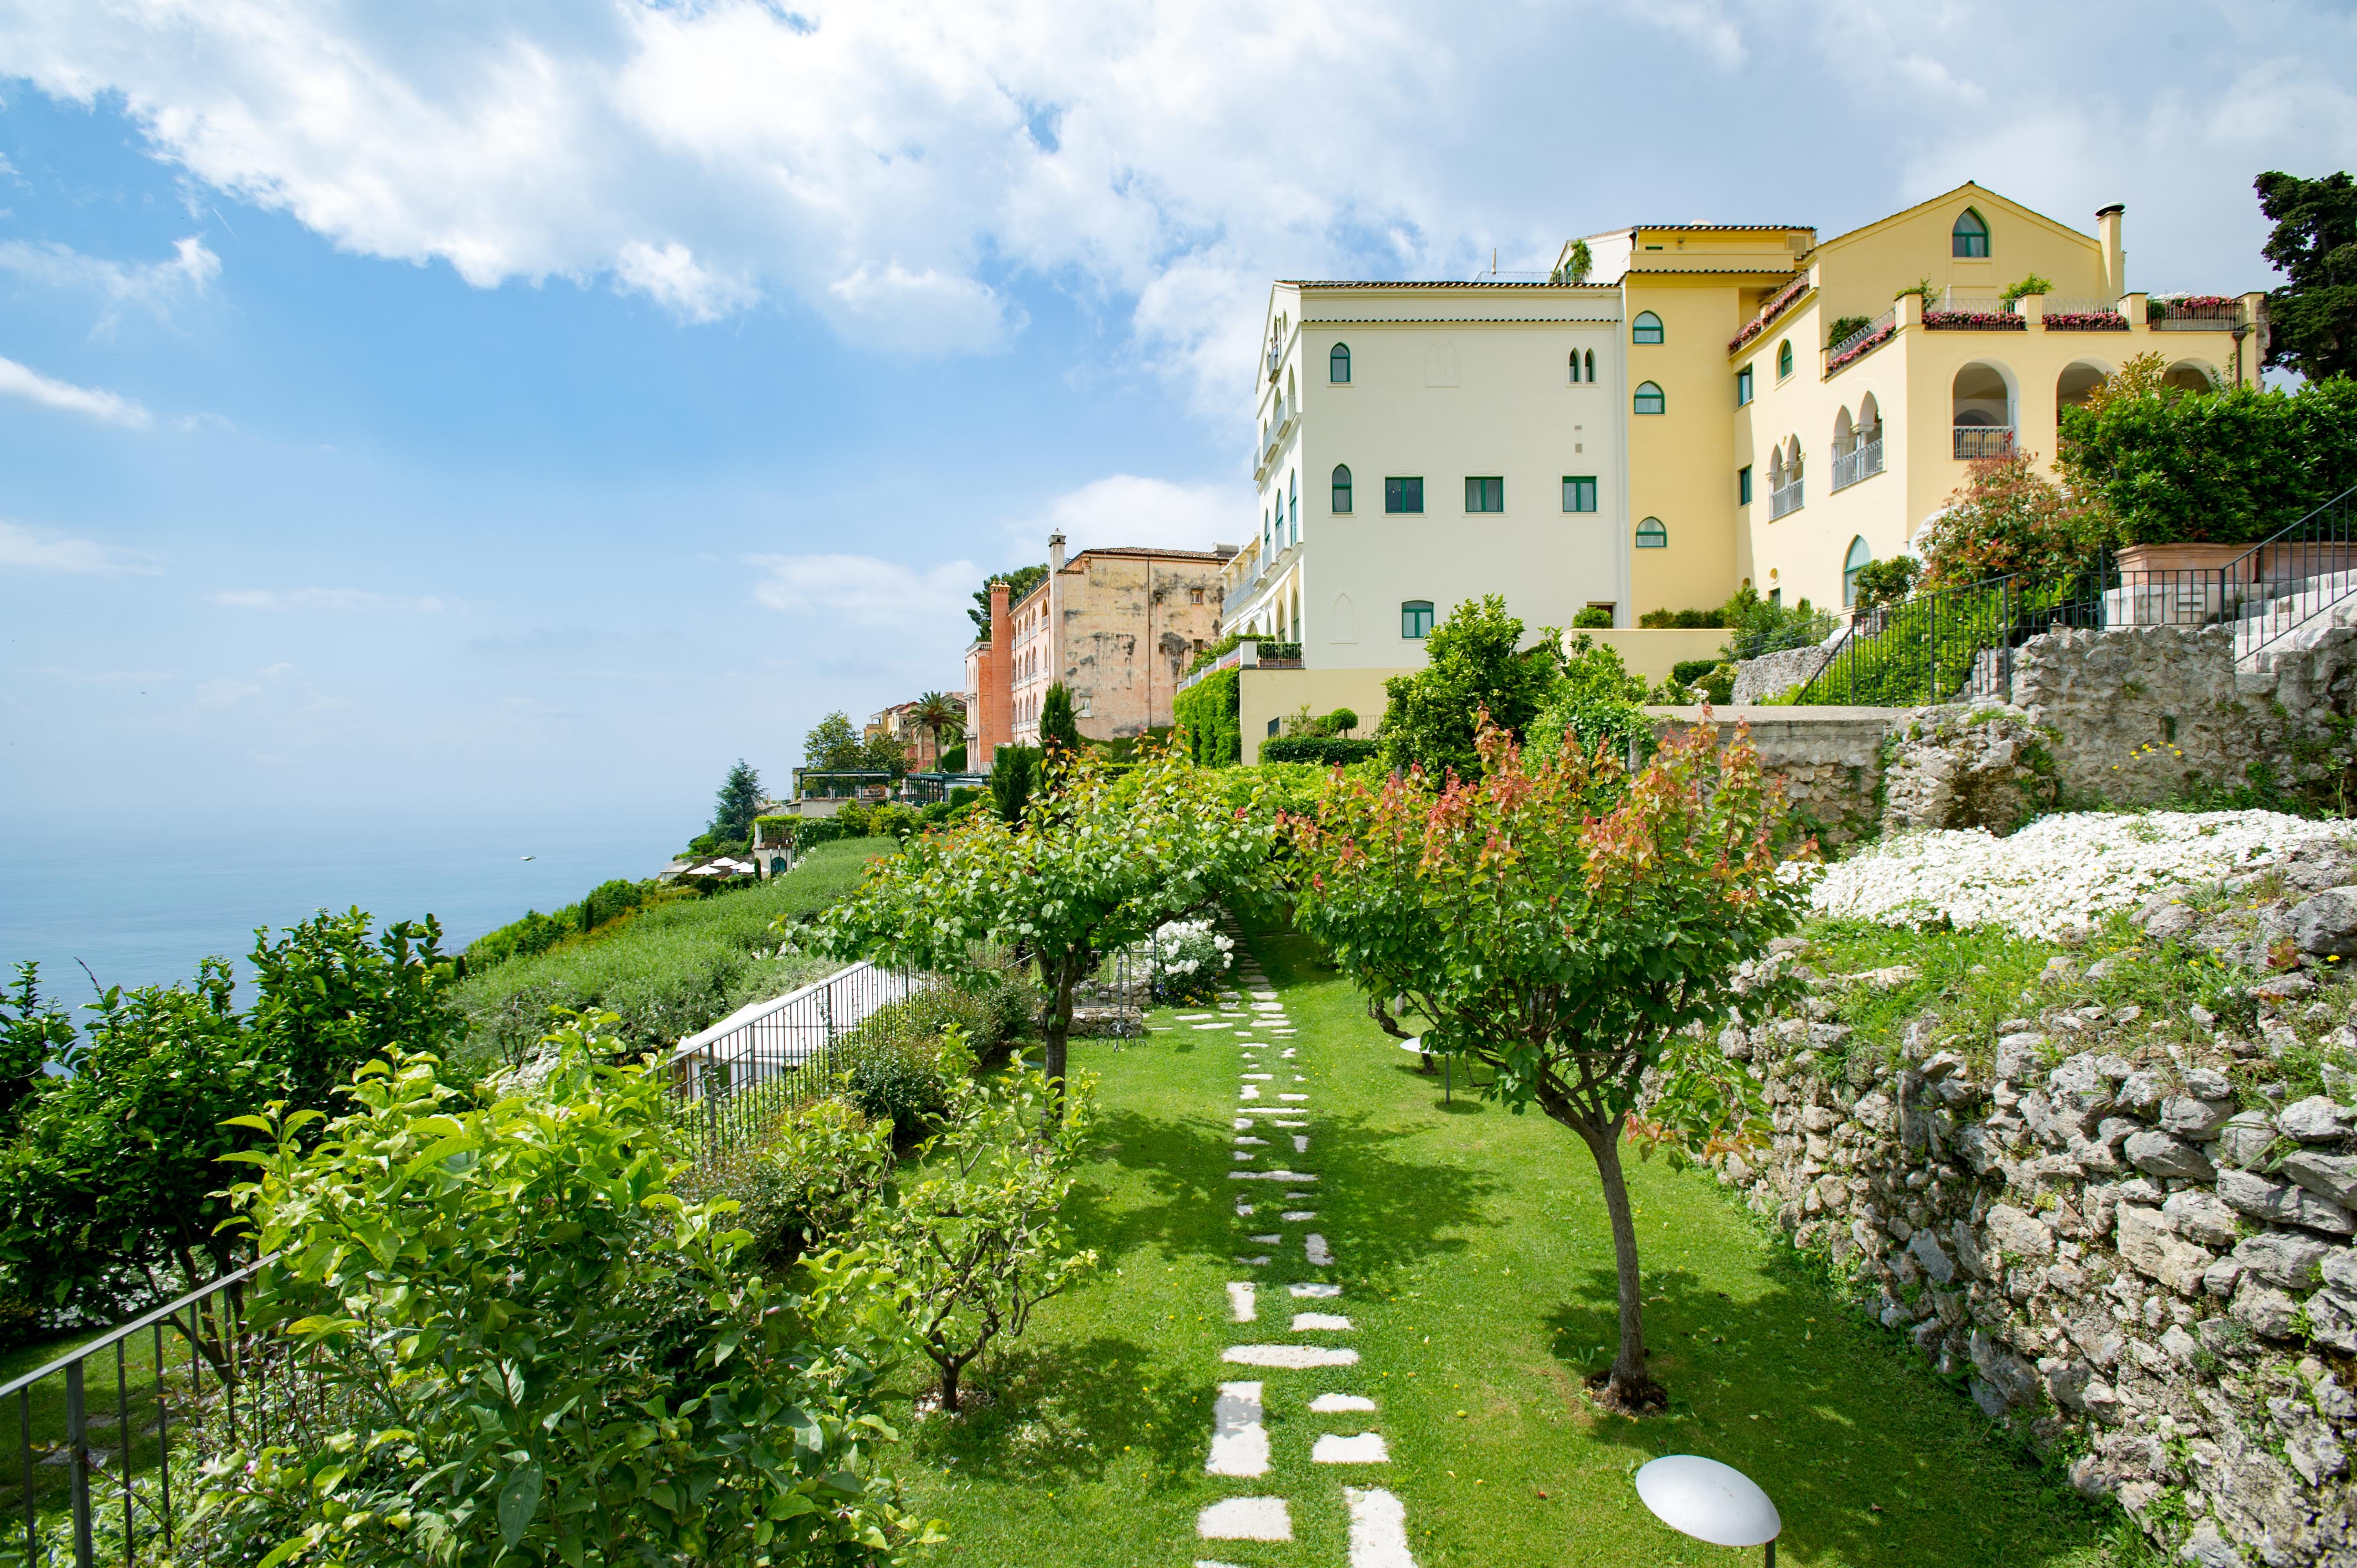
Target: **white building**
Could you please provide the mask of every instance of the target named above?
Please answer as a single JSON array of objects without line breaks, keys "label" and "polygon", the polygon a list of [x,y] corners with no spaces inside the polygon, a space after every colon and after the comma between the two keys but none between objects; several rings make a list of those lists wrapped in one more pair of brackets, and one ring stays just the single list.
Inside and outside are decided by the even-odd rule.
[{"label": "white building", "polygon": [[1529,629],[1570,626],[1579,610],[1606,606],[1619,626],[1632,625],[1621,292],[1616,287],[1482,280],[1471,283],[1282,282],[1273,286],[1257,388],[1259,538],[1227,564],[1222,628],[1300,642],[1307,670],[1395,670],[1421,663],[1423,636],[1459,601],[1498,592]]}]

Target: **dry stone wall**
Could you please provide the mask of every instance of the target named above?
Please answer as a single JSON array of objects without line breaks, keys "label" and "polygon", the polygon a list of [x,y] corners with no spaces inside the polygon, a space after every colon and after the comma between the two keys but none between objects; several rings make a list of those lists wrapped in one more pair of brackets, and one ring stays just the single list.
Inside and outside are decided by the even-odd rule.
[{"label": "dry stone wall", "polygon": [[1857,1047],[1836,1005],[1846,989],[1910,983],[1909,971],[1814,975],[1805,938],[1786,939],[1769,962],[1799,965],[1810,999],[1793,1015],[1719,1036],[1722,1051],[1749,1062],[1771,1108],[1775,1136],[1765,1150],[1721,1157],[1720,1174],[1802,1246],[1846,1265],[1881,1314],[1943,1371],[1964,1379],[1981,1408],[2061,1462],[2087,1496],[2113,1495],[2180,1561],[2292,1568],[2357,1566],[2357,1497],[2349,1468],[2357,1413],[2357,986],[2331,983],[2341,956],[2357,957],[2357,862],[2346,842],[2319,837],[2221,888],[2162,894],[2138,914],[2149,945],[2098,963],[2173,962],[2205,950],[2249,970],[2247,1020],[2229,1023],[2196,1005],[2180,1020],[2092,1001],[2102,969],[2058,953],[2022,1014],[1978,1035],[1919,1015],[1894,1054]]}]

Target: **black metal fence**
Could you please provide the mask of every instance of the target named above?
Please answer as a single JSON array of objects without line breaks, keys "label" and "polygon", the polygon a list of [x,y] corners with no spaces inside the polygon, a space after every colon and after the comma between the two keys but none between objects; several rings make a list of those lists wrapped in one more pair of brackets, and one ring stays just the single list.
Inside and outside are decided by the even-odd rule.
[{"label": "black metal fence", "polygon": [[264,1258],[91,1340],[0,1387],[17,1416],[18,1464],[5,1483],[17,1490],[16,1517],[0,1545],[0,1564],[51,1568],[207,1561],[201,1541],[190,1533],[190,1486],[203,1459],[272,1440],[273,1409],[282,1408],[300,1370],[285,1342],[253,1334],[246,1317],[246,1288],[271,1259]]},{"label": "black metal fence", "polygon": [[1900,603],[1857,610],[1839,644],[1796,699],[1804,704],[1910,705],[2008,695],[2015,651],[2032,638],[2056,629],[2151,626],[2223,627],[2231,632],[2237,661],[2254,661],[2278,640],[2323,618],[2357,595],[2357,489],[2353,489],[2218,566],[2138,570],[2107,554],[2088,571],[2068,577],[2014,575],[1912,596]]}]

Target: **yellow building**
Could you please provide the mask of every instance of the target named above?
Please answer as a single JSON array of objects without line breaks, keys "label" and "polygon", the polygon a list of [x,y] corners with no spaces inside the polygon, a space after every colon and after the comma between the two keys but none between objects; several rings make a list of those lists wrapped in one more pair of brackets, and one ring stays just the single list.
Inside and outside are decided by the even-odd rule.
[{"label": "yellow building", "polygon": [[1620,282],[1629,325],[1631,510],[1659,548],[1637,553],[1631,589],[1640,609],[1708,607],[1743,582],[1783,600],[1845,606],[1857,567],[1907,550],[1965,480],[1972,459],[2025,451],[2050,467],[2058,416],[2134,355],[2159,351],[2172,382],[2185,386],[2255,384],[2263,350],[2258,293],[2157,299],[2128,289],[2119,206],[2103,209],[2090,236],[1972,183],[1828,242],[1800,227],[1656,226],[1587,238],[1598,281]]}]

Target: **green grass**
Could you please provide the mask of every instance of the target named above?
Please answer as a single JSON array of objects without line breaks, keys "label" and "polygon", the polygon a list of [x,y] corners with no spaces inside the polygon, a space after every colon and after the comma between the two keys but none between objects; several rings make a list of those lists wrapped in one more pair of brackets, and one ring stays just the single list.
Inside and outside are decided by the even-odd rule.
[{"label": "green grass", "polygon": [[[1180,1565],[1201,1556],[1254,1568],[1346,1561],[1345,1485],[1382,1484],[1402,1497],[1420,1565],[1726,1564],[1758,1559],[1677,1538],[1642,1510],[1628,1477],[1647,1458],[1691,1451],[1733,1463],[1766,1486],[1786,1520],[1779,1562],[1807,1565],[2097,1564],[2107,1518],[2071,1497],[1888,1332],[1846,1307],[1813,1266],[1768,1237],[1704,1176],[1631,1163],[1656,1369],[1674,1397],[1670,1415],[1641,1423],[1596,1413],[1580,1387],[1614,1337],[1611,1250],[1591,1165],[1575,1138],[1552,1123],[1444,1091],[1365,1019],[1361,1003],[1293,935],[1254,940],[1293,1015],[1311,1103],[1311,1151],[1296,1163],[1322,1174],[1314,1227],[1274,1220],[1281,1197],[1229,1178],[1238,1055],[1226,1036],[1171,1028],[1138,1043],[1074,1042],[1074,1062],[1102,1076],[1100,1152],[1070,1207],[1083,1242],[1103,1252],[1100,1273],[1040,1313],[1028,1335],[980,1380],[996,1402],[958,1421],[908,1421],[899,1464],[917,1506],[949,1528],[940,1561],[972,1565]],[[1360,1367],[1303,1373],[1222,1365],[1224,1345],[1287,1341],[1286,1283],[1322,1275],[1342,1283]],[[1265,1383],[1274,1468],[1258,1481],[1203,1475],[1216,1384],[1256,1378]],[[1297,1540],[1286,1546],[1196,1541],[1193,1519],[1206,1502],[1243,1494],[1290,1498]],[[1379,1469],[1308,1464],[1316,1434],[1382,1431],[1394,1460]],[[1326,1390],[1372,1394],[1373,1416],[1311,1417],[1307,1402]],[[1260,1284],[1260,1323],[1228,1324],[1223,1283],[1251,1277]],[[1282,1230],[1272,1266],[1245,1271],[1232,1261],[1250,1231]],[[1330,1238],[1338,1266],[1310,1270],[1300,1248],[1308,1228]],[[1232,1213],[1236,1188],[1253,1187],[1263,1213],[1248,1223]]]},{"label": "green grass", "polygon": [[461,982],[456,996],[469,1024],[466,1059],[478,1063],[521,1059],[547,1030],[550,1008],[608,1009],[621,1017],[619,1035],[631,1048],[662,1050],[748,1002],[782,993],[835,966],[827,961],[761,955],[779,944],[771,923],[813,914],[851,891],[870,861],[898,849],[894,840],[843,840],[812,848],[788,875],[704,898],[664,901],[544,954],[510,961]]}]

